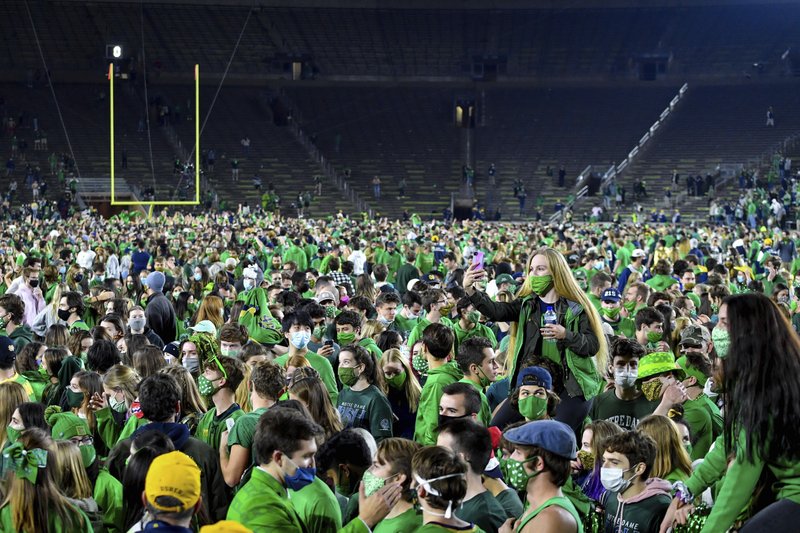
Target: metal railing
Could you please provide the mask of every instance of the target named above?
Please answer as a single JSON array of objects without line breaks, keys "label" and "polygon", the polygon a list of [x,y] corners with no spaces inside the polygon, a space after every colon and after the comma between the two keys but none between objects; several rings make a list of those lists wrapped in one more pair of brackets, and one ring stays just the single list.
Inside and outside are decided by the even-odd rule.
[{"label": "metal railing", "polygon": [[338,188],[346,199],[353,204],[358,212],[366,212],[372,218],[373,212],[369,205],[344,176],[326,157],[309,136],[301,125],[304,121],[301,113],[293,104],[285,92],[281,87],[275,94],[287,107],[290,111],[289,116],[289,128],[296,139],[320,168],[322,174]]},{"label": "metal railing", "polygon": [[[631,149],[625,159],[618,164],[612,166],[603,174],[600,185],[601,190],[609,181],[622,174],[623,171],[630,166],[645,147],[652,139],[657,131],[660,129],[664,122],[674,111],[679,102],[683,99],[688,89],[688,84],[684,83],[681,87],[676,95],[662,112],[659,117],[640,139],[638,143]],[[588,183],[583,183],[591,176],[593,167],[589,165],[578,177],[576,185],[578,189],[573,200],[568,203],[563,210],[553,214],[549,219],[549,223],[554,223],[560,219],[565,211],[572,208],[575,204],[587,195],[589,190]]]}]

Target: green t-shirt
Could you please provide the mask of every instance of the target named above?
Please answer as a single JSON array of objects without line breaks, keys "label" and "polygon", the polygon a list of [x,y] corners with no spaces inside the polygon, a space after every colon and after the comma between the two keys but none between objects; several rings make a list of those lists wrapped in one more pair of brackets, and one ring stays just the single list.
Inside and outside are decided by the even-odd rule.
[{"label": "green t-shirt", "polygon": [[235,423],[228,436],[227,444],[229,450],[234,445],[239,445],[247,449],[251,449],[255,431],[258,421],[263,414],[267,412],[268,408],[259,408],[249,413],[245,413],[235,418]]},{"label": "green t-shirt", "polygon": [[498,494],[495,497],[497,501],[503,508],[507,518],[512,518],[516,519],[521,516],[524,510],[524,506],[517,493],[514,489],[510,488],[502,491]]},{"label": "green t-shirt", "polygon": [[467,522],[473,523],[486,532],[496,532],[502,525],[507,520],[505,511],[492,494],[488,491],[484,491],[468,500],[463,501],[461,507],[455,511],[455,515],[459,518]]},{"label": "green t-shirt", "polygon": [[334,494],[326,484],[316,476],[311,484],[298,491],[289,490],[289,500],[304,524],[308,533],[326,533],[339,530],[342,526],[342,511]]},{"label": "green t-shirt", "polygon": [[378,442],[384,438],[392,437],[392,428],[393,416],[389,402],[385,395],[374,384],[361,391],[355,391],[345,386],[338,396],[337,406],[342,422],[346,427],[363,428],[370,432]]},{"label": "green t-shirt", "polygon": [[[338,395],[338,389],[332,366],[328,359],[308,350],[304,355],[310,364],[319,374],[331,398],[331,400],[335,405]],[[289,357],[288,353],[274,359],[274,363],[285,368]]]},{"label": "green t-shirt", "polygon": [[613,389],[602,393],[594,398],[594,401],[588,416],[592,420],[607,420],[615,423],[625,430],[634,430],[641,419],[653,413],[658,406],[658,402],[650,402],[642,395],[633,400],[620,400]]},{"label": "green t-shirt", "polygon": [[405,533],[415,531],[422,525],[422,517],[413,507],[393,518],[386,518],[379,522],[373,530],[373,533]]},{"label": "green t-shirt", "polygon": [[225,421],[229,418],[237,420],[245,414],[235,402],[232,406],[218,416],[215,407],[206,412],[200,420],[196,429],[195,437],[207,444],[215,450],[219,450],[219,445],[221,434],[228,429]]}]

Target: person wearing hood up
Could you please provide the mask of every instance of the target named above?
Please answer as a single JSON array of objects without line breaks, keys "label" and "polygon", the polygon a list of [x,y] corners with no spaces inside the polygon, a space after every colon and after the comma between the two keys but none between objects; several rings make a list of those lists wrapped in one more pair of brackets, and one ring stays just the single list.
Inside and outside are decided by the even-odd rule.
[{"label": "person wearing hood up", "polygon": [[629,431],[609,437],[606,441],[601,472],[601,480],[606,492],[600,502],[604,510],[604,533],[620,533],[624,531],[638,531],[642,532],[657,531],[671,501],[671,484],[659,478],[651,478],[650,475],[656,455],[656,445],[652,438],[637,431]]}]

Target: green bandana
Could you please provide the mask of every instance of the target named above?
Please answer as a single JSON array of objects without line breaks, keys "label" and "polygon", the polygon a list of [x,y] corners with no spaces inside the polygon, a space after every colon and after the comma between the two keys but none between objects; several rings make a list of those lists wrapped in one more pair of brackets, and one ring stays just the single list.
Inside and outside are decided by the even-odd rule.
[{"label": "green bandana", "polygon": [[661,396],[663,387],[663,383],[659,380],[655,380],[649,382],[643,383],[641,387],[643,394],[648,401],[652,402],[658,400]]}]

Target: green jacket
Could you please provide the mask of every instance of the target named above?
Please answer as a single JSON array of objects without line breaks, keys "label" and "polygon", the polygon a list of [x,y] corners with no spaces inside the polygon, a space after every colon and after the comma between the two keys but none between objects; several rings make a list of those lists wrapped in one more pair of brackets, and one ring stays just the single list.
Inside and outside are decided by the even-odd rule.
[{"label": "green jacket", "polygon": [[443,388],[452,383],[459,381],[463,376],[462,372],[454,362],[450,362],[436,369],[429,370],[427,380],[421,392],[415,427],[414,440],[425,446],[434,445],[436,441],[436,429],[438,425],[439,405]]},{"label": "green jacket", "polygon": [[112,533],[116,532],[125,533],[124,524],[125,515],[123,505],[123,487],[119,480],[113,477],[105,467],[100,471],[96,481],[93,493],[94,498],[103,513],[103,521],[108,532]]},{"label": "green jacket", "polygon": [[774,462],[765,462],[758,454],[754,454],[753,461],[747,459],[745,453],[745,436],[742,431],[736,443],[736,460],[727,467],[727,455],[723,435],[718,438],[712,450],[686,483],[687,488],[694,495],[699,495],[714,482],[718,480],[724,475],[722,486],[715,500],[715,504],[702,530],[703,533],[710,533],[728,530],[747,506],[764,468],[768,468],[777,480],[772,486],[776,500],[787,499],[800,505],[800,463],[785,458]]},{"label": "green jacket", "polygon": [[239,490],[230,505],[227,514],[227,520],[233,520],[250,529],[255,533],[260,532],[273,532],[290,533],[307,531],[302,522],[299,515],[292,505],[288,497],[286,489],[274,478],[262,469],[257,467],[253,471],[250,481]]},{"label": "green jacket", "polygon": [[[561,298],[556,303],[554,307],[560,322],[567,329],[565,339],[556,342],[563,362],[576,380],[586,400],[593,398],[601,389],[602,381],[592,358],[599,350],[600,344],[591,327],[588,316],[580,304]],[[510,383],[516,383],[521,361],[534,354],[541,337],[540,329],[541,317],[538,297],[533,295],[516,299],[508,303],[494,302],[483,292],[477,291],[469,298],[476,309],[493,321],[516,322],[525,326],[517,328],[517,335],[510,374]],[[564,376],[565,384],[568,376]],[[554,391],[558,394],[563,391]]]},{"label": "green jacket", "polygon": [[[236,494],[228,510],[227,519],[235,521],[250,529],[255,533],[295,533],[312,531],[306,526],[284,487],[270,475],[260,468],[254,468],[250,481]],[[370,533],[369,529],[360,519],[356,518],[343,527],[337,530],[341,533]]]}]

